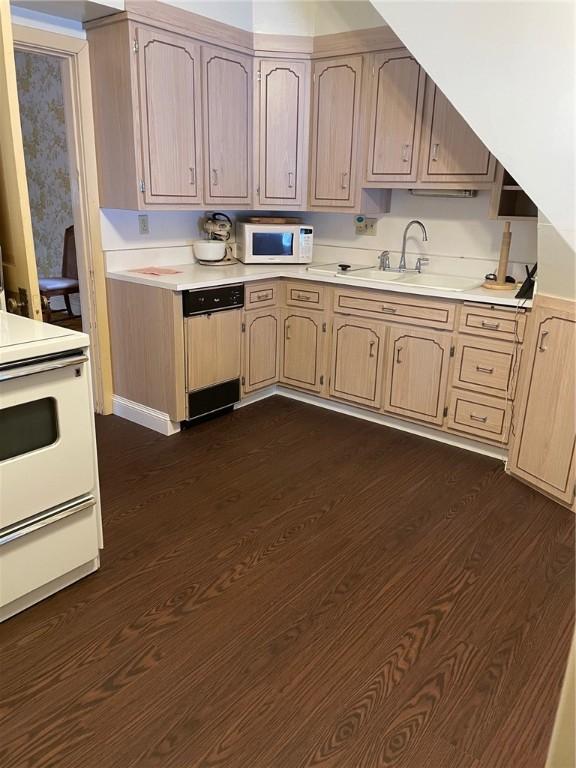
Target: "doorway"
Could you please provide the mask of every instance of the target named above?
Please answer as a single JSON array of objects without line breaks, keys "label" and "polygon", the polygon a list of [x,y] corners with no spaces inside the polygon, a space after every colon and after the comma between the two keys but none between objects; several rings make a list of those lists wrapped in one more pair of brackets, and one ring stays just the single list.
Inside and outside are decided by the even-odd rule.
[{"label": "doorway", "polygon": [[89,323],[82,316],[75,233],[77,227],[74,217],[71,176],[70,151],[68,144],[70,114],[66,115],[63,69],[66,60],[56,55],[15,49],[15,60],[20,114],[37,271],[44,321],[78,330],[89,327]]}]

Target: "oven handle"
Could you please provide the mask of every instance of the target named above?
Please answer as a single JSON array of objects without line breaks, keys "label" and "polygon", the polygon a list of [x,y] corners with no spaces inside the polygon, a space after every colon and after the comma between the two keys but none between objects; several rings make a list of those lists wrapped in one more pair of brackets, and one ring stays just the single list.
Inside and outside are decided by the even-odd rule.
[{"label": "oven handle", "polygon": [[0,382],[16,379],[39,374],[71,366],[82,364],[88,361],[88,356],[83,355],[78,356],[63,358],[42,363],[16,367],[12,369],[0,371]]},{"label": "oven handle", "polygon": [[94,496],[90,495],[52,508],[25,520],[7,527],[2,531],[0,531],[0,547],[12,541],[83,510],[95,505],[96,502]]}]

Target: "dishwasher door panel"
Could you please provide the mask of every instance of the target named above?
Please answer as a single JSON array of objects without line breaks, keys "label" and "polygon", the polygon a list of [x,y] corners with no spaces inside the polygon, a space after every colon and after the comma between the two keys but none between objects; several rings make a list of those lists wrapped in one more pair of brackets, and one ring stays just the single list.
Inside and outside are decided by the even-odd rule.
[{"label": "dishwasher door panel", "polygon": [[242,310],[236,309],[192,316],[185,319],[186,335],[186,386],[187,392],[192,392],[224,382],[239,378],[241,365],[241,324]]}]

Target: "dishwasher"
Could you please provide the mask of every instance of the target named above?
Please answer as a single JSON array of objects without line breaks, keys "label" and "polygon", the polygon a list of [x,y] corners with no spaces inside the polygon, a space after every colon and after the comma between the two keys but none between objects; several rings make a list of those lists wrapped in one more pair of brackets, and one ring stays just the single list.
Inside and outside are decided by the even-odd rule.
[{"label": "dishwasher", "polygon": [[244,284],[183,291],[183,308],[185,335],[185,368],[187,403],[187,419],[182,426],[187,427],[206,417],[218,415],[231,410],[240,399],[242,312],[244,304]]}]

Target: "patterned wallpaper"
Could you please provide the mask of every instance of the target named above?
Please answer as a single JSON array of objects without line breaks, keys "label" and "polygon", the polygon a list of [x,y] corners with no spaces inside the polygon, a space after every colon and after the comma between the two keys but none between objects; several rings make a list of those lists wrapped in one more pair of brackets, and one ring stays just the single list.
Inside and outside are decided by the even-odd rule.
[{"label": "patterned wallpaper", "polygon": [[73,221],[64,114],[64,108],[60,61],[57,57],[16,50],[15,55],[21,118],[36,257],[39,277],[59,276],[61,272],[64,231]]}]

